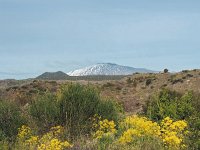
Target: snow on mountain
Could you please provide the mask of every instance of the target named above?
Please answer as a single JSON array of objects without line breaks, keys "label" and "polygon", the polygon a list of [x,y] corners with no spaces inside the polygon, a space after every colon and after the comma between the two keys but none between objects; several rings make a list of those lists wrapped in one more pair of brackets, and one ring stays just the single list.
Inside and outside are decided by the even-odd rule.
[{"label": "snow on mountain", "polygon": [[142,68],[135,68],[126,66],[116,65],[118,64],[106,63],[101,63],[94,65],[90,66],[80,69],[72,71],[68,73],[67,74],[71,76],[80,76],[97,75],[127,75],[132,74],[136,72],[143,73],[155,72],[156,71],[149,70]]}]

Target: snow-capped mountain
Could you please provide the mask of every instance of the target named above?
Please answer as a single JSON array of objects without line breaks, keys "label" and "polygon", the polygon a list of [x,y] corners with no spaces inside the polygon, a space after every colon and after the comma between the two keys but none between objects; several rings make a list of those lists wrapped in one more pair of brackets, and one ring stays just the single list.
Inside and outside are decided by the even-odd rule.
[{"label": "snow-capped mountain", "polygon": [[127,75],[132,74],[136,72],[143,73],[145,73],[156,72],[154,71],[142,68],[135,68],[126,66],[116,65],[118,64],[106,63],[101,63],[94,65],[90,66],[80,69],[72,71],[68,73],[67,74],[71,76],[80,76],[97,75]]}]

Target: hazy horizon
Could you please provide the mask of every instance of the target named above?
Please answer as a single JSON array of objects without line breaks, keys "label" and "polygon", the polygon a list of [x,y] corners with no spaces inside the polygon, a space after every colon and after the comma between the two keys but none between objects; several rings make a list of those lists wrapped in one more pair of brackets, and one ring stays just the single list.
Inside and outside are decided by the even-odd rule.
[{"label": "hazy horizon", "polygon": [[56,1],[50,0],[45,0],[41,1],[37,0],[0,0],[0,16],[1,20],[0,25],[0,79],[11,78],[19,79],[35,77],[47,71],[49,72],[62,71],[66,73],[70,71],[98,63],[111,63],[138,68],[145,68],[153,70],[160,71],[167,67],[171,71],[179,71],[187,69],[200,69],[200,23],[200,1],[196,0],[191,1],[183,0],[174,0],[164,1],[154,0],[150,1],[144,0],[139,1],[133,0],[104,0],[100,1],[96,0],[60,0]]}]

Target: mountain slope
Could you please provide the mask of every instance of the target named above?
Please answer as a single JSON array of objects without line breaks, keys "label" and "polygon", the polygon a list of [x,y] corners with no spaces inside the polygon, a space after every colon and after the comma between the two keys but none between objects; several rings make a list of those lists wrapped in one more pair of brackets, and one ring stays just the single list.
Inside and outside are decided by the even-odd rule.
[{"label": "mountain slope", "polygon": [[37,77],[36,78],[36,79],[49,80],[64,80],[69,76],[67,74],[61,71],[57,71],[59,72],[46,72],[41,75]]},{"label": "mountain slope", "polygon": [[136,72],[143,73],[145,73],[156,72],[154,71],[142,68],[136,68],[125,66],[123,66],[115,64],[109,63],[102,63],[98,64],[87,67],[66,73],[71,76],[80,76],[97,75],[128,75],[132,74]]}]

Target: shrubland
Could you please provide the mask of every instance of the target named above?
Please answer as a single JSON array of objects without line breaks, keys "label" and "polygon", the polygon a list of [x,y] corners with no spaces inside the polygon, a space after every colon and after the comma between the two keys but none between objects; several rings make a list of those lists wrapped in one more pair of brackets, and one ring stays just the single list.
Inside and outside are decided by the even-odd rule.
[{"label": "shrubland", "polygon": [[94,149],[104,150],[108,149],[115,150],[148,150],[159,149],[163,150],[190,149],[199,149],[200,124],[199,107],[200,107],[199,96],[192,92],[188,92],[184,94],[179,93],[165,89],[151,96],[150,100],[145,104],[143,114],[127,115],[123,110],[122,106],[112,99],[105,99],[100,96],[100,92],[92,85],[82,85],[75,83],[71,83],[62,86],[55,94],[48,91],[37,94],[34,98],[30,99],[28,104],[20,106],[15,103],[4,100],[0,100],[0,149],[18,149],[22,150],[31,149],[45,150],[78,149],[83,150]]},{"label": "shrubland", "polygon": [[156,94],[152,96],[150,100],[149,100],[144,108],[144,114],[149,118],[154,121],[159,122],[166,117],[170,117],[175,120],[186,120],[188,123],[188,127],[189,133],[187,137],[188,138],[187,143],[191,147],[189,148],[198,149],[200,148],[200,99],[200,95],[196,94],[191,91],[186,92],[185,94],[181,94],[177,92],[166,89],[163,89],[163,90]]}]

